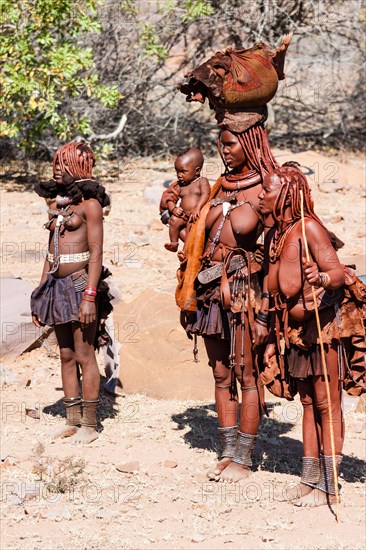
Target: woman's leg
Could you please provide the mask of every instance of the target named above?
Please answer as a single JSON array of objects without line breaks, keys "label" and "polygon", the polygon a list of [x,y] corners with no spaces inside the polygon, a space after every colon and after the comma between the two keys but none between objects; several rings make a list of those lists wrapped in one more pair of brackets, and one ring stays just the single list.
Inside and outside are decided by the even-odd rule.
[{"label": "woman's leg", "polygon": [[69,323],[55,326],[55,332],[60,351],[62,384],[64,393],[64,401],[66,409],[66,413],[67,417],[66,424],[63,428],[59,429],[52,434],[52,439],[67,437],[75,434],[81,423],[81,408],[80,387],[77,375],[77,367],[75,354],[73,332],[71,323]]},{"label": "woman's leg", "polygon": [[241,356],[243,344],[242,343],[243,334],[241,325],[237,327],[236,356],[236,372],[242,391],[242,401],[240,423],[240,431],[247,434],[255,435],[257,434],[261,418],[261,407],[260,403],[263,398],[263,394],[264,390],[262,385],[257,385],[257,374],[255,368],[254,359],[255,351],[253,351],[251,334],[248,323],[248,319],[245,315],[244,346],[244,370],[240,366],[242,360]]},{"label": "woman's leg", "polygon": [[83,416],[80,430],[75,435],[71,440],[77,443],[89,443],[98,437],[96,430],[96,410],[98,403],[99,395],[100,377],[99,368],[96,359],[94,347],[94,343],[96,328],[96,322],[83,329],[79,323],[73,324],[73,336],[74,340],[76,361],[80,364],[82,372],[82,389],[83,411]]},{"label": "woman's leg", "polygon": [[296,380],[297,387],[303,408],[303,447],[302,474],[300,483],[290,488],[286,486],[274,494],[277,501],[291,501],[299,498],[311,492],[319,480],[319,461],[321,445],[320,422],[320,417],[315,405],[313,378],[309,378],[305,380]]},{"label": "woman's leg", "polygon": [[[328,494],[326,485],[322,486],[330,480],[330,485],[334,484],[334,478],[332,470],[332,454],[330,430],[330,422],[329,409],[325,381],[322,375],[314,377],[314,399],[315,407],[320,418],[322,443],[324,456],[320,455],[320,478],[318,486],[311,493],[298,500],[295,505],[313,507],[331,503],[335,500],[332,491]],[[332,423],[334,435],[335,451],[339,463],[343,446],[344,434],[344,425],[341,407],[341,384],[338,378],[338,356],[336,346],[329,346],[326,350],[326,359],[329,371],[329,379],[330,395],[332,411]]]},{"label": "woman's leg", "polygon": [[319,412],[315,405],[314,384],[313,377],[305,380],[297,380],[297,386],[300,398],[303,408],[303,421],[302,425],[303,439],[303,451],[304,457],[314,457],[319,458],[321,446],[321,421]]},{"label": "woman's leg", "polygon": [[[263,387],[257,385],[257,379],[254,362],[254,352],[252,346],[252,340],[247,317],[245,315],[245,328],[243,333],[241,325],[237,326],[236,336],[235,361],[235,373],[241,387],[242,395],[242,399],[240,419],[240,427],[238,437],[237,447],[234,459],[229,466],[220,476],[220,481],[236,482],[247,477],[250,473],[251,459],[251,455],[261,418],[261,407],[260,403],[263,395]],[[244,359],[242,355],[243,344],[244,346]],[[240,367],[241,363],[244,363],[244,368]]]},{"label": "woman's leg", "polygon": [[[338,356],[336,346],[331,346],[326,353],[326,359],[328,366],[330,375],[328,379],[329,381],[331,406],[335,448],[335,454],[340,455],[342,451],[345,431],[344,422],[341,406],[341,399],[342,385],[338,378]],[[323,452],[325,456],[331,456],[332,452],[331,445],[330,426],[329,409],[325,382],[322,376],[316,376],[314,383],[314,387],[316,407],[319,413],[321,421],[322,435]]]},{"label": "woman's leg", "polygon": [[[217,479],[223,469],[227,467],[231,460],[231,456],[225,456],[225,454],[231,455],[231,449],[234,436],[236,440],[238,407],[238,399],[232,399],[230,394],[231,376],[231,371],[229,367],[229,360],[230,344],[228,340],[219,340],[215,338],[206,337],[204,340],[206,350],[213,372],[215,383],[215,399],[219,425],[219,429],[223,447],[223,457],[218,463],[213,471],[208,472],[209,479]],[[225,428],[234,428],[231,430],[225,430]]]}]

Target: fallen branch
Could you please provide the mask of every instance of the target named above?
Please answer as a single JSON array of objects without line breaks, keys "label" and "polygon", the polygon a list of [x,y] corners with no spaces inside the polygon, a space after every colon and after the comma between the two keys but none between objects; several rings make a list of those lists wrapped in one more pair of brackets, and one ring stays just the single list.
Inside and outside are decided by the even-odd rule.
[{"label": "fallen branch", "polygon": [[123,114],[117,127],[112,133],[106,134],[101,134],[99,135],[93,134],[88,137],[88,141],[107,140],[111,140],[116,138],[123,130],[127,121],[127,115]]}]

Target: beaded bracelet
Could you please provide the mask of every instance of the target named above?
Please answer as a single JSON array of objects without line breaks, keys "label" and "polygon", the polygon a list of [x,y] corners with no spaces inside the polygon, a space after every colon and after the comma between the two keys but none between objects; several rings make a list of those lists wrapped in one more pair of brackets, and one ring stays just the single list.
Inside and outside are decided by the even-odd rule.
[{"label": "beaded bracelet", "polygon": [[96,303],[95,302],[95,297],[91,296],[92,295],[83,294],[83,300],[90,302]]},{"label": "beaded bracelet", "polygon": [[97,289],[95,287],[87,286],[84,291],[84,295],[88,295],[91,296],[95,298],[97,295]]}]

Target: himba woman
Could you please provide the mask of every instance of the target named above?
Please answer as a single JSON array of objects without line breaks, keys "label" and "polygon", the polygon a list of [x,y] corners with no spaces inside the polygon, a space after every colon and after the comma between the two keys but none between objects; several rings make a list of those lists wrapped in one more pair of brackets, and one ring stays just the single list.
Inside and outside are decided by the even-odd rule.
[{"label": "himba woman", "polygon": [[[185,244],[184,252],[179,255],[181,262],[176,300],[182,311],[182,323],[189,335],[200,334],[203,338],[215,382],[215,397],[222,451],[221,459],[208,475],[210,479],[222,482],[237,482],[249,475],[252,463],[251,456],[261,417],[263,394],[256,367],[255,344],[262,344],[267,336],[268,296],[265,290],[261,297],[260,280],[261,266],[256,255],[258,248],[257,241],[264,228],[258,197],[264,177],[278,166],[271,152],[264,126],[266,115],[265,99],[258,87],[255,101],[264,101],[258,108],[250,104],[246,107],[242,104],[240,109],[228,109],[226,104],[217,105],[214,98],[232,75],[230,67],[237,62],[242,82],[249,82],[248,93],[259,83],[268,91],[267,74],[278,79],[265,46],[262,44],[247,51],[219,53],[191,74],[191,81],[180,89],[199,101],[207,95],[212,100],[221,129],[219,148],[226,170],[213,187],[209,201],[201,212],[200,218],[193,226]],[[238,399],[237,382],[240,386],[242,403],[238,430]],[[251,78],[256,70],[255,85]],[[238,87],[243,90],[243,83]]]},{"label": "himba woman", "polygon": [[[281,330],[286,341],[285,364],[288,372],[299,393],[303,409],[303,446],[302,475],[300,484],[276,496],[280,500],[291,500],[298,506],[318,506],[335,502],[335,484],[332,461],[329,409],[324,378],[322,372],[321,354],[312,298],[311,285],[315,286],[318,304],[330,389],[336,460],[339,468],[344,438],[344,422],[341,407],[341,381],[346,376],[347,359],[351,361],[353,351],[352,338],[364,340],[363,320],[350,289],[355,286],[355,275],[341,264],[335,249],[343,245],[333,234],[329,233],[315,213],[308,183],[305,177],[294,162],[275,170],[265,177],[262,190],[259,195],[261,213],[265,216],[273,216],[275,226],[267,233],[265,245],[265,259],[268,264],[268,291],[273,296],[276,313],[273,317],[264,359],[264,364],[270,364],[275,354],[279,360],[279,338]],[[307,263],[301,224],[300,189],[304,197],[305,229],[311,260]],[[345,288],[345,278],[353,284]]]},{"label": "himba woman", "polygon": [[[83,142],[70,142],[59,148],[54,155],[53,166],[53,178],[47,182],[36,186],[35,191],[42,197],[53,200],[49,212],[49,220],[45,227],[50,231],[48,251],[39,286],[32,292],[31,303],[32,318],[37,327],[48,325],[54,327],[60,351],[62,381],[66,411],[66,425],[55,433],[53,437],[69,437],[75,443],[89,443],[97,438],[97,423],[96,414],[99,395],[100,375],[94,351],[106,336],[102,322],[112,310],[107,284],[101,280],[109,274],[102,267],[103,241],[103,208],[110,203],[103,186],[91,179],[95,158],[93,151]],[[78,364],[82,373],[82,398],[78,378]]]}]

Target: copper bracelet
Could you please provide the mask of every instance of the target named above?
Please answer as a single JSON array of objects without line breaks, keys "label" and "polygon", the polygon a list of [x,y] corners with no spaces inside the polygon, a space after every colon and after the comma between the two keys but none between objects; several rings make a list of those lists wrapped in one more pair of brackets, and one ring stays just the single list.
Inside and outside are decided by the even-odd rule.
[{"label": "copper bracelet", "polygon": [[331,279],[329,274],[325,272],[319,272],[320,282],[320,287],[321,285],[324,289],[328,288],[331,283]]}]

